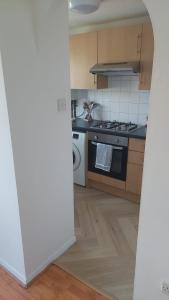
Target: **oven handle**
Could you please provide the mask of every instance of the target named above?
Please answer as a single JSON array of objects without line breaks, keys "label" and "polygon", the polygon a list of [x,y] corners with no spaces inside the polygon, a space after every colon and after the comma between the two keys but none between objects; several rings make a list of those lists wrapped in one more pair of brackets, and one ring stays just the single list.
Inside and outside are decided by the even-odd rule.
[{"label": "oven handle", "polygon": [[[123,150],[123,147],[113,146],[112,144],[113,150]],[[91,144],[97,146],[97,142],[93,142],[92,140]]]}]

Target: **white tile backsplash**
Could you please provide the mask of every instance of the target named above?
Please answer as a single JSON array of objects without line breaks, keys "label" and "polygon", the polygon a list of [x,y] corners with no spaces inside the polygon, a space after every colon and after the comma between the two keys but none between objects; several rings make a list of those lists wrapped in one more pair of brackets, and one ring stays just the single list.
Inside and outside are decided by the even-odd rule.
[{"label": "white tile backsplash", "polygon": [[109,77],[108,82],[109,89],[99,90],[71,90],[71,94],[72,98],[78,100],[77,116],[82,114],[83,110],[83,105],[84,101],[94,101],[99,104],[93,113],[93,118],[95,119],[108,120],[112,121],[114,120],[128,122],[133,122],[142,125],[146,123],[148,113],[149,99],[149,91],[139,91],[138,87],[139,85],[139,80],[138,76],[130,77],[132,76],[124,76],[120,77]]},{"label": "white tile backsplash", "polygon": [[138,114],[138,111],[139,107],[137,103],[129,103],[129,112],[130,116],[132,114]]},{"label": "white tile backsplash", "polygon": [[119,108],[120,113],[124,113],[127,114],[129,113],[129,106],[128,102],[121,102]]}]

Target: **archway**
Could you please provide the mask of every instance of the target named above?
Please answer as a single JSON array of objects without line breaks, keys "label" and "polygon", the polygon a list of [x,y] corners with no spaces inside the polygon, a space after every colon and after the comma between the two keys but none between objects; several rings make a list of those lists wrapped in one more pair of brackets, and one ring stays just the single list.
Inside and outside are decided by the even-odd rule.
[{"label": "archway", "polygon": [[139,300],[148,299],[159,300],[163,298],[160,288],[162,280],[167,280],[169,274],[166,262],[168,258],[169,248],[169,243],[167,237],[167,228],[169,224],[168,213],[168,200],[169,196],[168,187],[168,169],[169,165],[168,160],[169,143],[167,138],[168,134],[169,90],[169,83],[168,72],[169,62],[168,58],[169,48],[169,38],[167,34],[167,28],[169,28],[169,17],[168,19],[169,3],[167,0],[161,1],[143,0],[149,12],[154,30],[155,44],[154,64],[153,71],[149,116],[149,123],[147,135],[147,140],[143,182],[139,232],[138,243],[135,282],[134,300]]}]

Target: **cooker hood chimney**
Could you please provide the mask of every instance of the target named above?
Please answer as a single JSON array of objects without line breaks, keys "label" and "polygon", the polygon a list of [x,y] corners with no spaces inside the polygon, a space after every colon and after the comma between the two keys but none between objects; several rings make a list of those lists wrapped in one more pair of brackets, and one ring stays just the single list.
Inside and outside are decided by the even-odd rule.
[{"label": "cooker hood chimney", "polygon": [[137,75],[140,71],[140,66],[139,62],[123,62],[121,63],[103,64],[97,64],[93,66],[90,70],[90,73],[98,75],[111,76],[130,76]]}]

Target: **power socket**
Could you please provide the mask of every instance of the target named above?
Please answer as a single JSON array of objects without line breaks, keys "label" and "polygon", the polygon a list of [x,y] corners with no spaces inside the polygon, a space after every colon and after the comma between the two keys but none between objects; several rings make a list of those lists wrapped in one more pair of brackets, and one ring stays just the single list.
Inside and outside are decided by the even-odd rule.
[{"label": "power socket", "polygon": [[165,282],[162,282],[161,287],[161,292],[164,294],[169,296],[169,283]]}]

